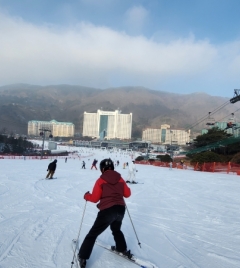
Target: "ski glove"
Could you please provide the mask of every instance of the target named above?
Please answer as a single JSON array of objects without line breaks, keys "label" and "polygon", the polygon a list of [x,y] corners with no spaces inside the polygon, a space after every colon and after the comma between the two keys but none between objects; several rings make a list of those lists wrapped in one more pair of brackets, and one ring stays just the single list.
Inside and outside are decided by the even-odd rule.
[{"label": "ski glove", "polygon": [[90,193],[88,190],[84,195],[84,198],[87,202],[86,195]]}]

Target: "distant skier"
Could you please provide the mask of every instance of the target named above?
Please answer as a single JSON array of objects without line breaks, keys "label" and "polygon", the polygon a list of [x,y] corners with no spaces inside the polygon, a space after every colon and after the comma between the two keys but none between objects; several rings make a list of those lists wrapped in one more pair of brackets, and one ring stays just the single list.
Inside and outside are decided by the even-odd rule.
[{"label": "distant skier", "polygon": [[94,168],[97,170],[97,169],[96,165],[98,161],[95,159],[93,160],[95,161],[93,161],[91,169]]},{"label": "distant skier", "polygon": [[47,168],[48,173],[46,177],[47,179],[49,176],[49,179],[52,179],[56,169],[57,164],[56,166],[57,160],[56,159],[48,165],[48,170]]},{"label": "distant skier", "polygon": [[[130,181],[130,183],[136,183],[134,179],[135,179],[135,174],[136,170],[135,161],[132,161],[128,166],[128,181]],[[132,182],[131,180],[132,178]]]},{"label": "distant skier", "polygon": [[184,164],[184,160],[181,160],[180,163],[181,166],[185,165]]},{"label": "distant skier", "polygon": [[67,161],[67,156],[65,159],[65,164]]},{"label": "distant skier", "polygon": [[92,193],[86,192],[84,196],[84,200],[96,203],[100,201],[97,206],[100,210],[97,215],[97,217],[92,227],[89,232],[86,236],[81,246],[78,254],[78,258],[81,268],[86,267],[86,260],[90,258],[91,253],[96,240],[99,235],[110,226],[116,245],[115,250],[116,250],[129,258],[133,257],[129,249],[127,252],[127,247],[124,235],[121,230],[122,221],[124,216],[125,210],[125,202],[123,197],[127,198],[131,195],[131,191],[121,176],[118,172],[114,171],[114,164],[111,159],[105,159],[100,162],[100,170],[102,174],[100,177],[95,183]]},{"label": "distant skier", "polygon": [[169,163],[170,169],[171,171],[172,169],[173,163],[171,162]]},{"label": "distant skier", "polygon": [[85,169],[85,161],[82,161],[82,169]]}]

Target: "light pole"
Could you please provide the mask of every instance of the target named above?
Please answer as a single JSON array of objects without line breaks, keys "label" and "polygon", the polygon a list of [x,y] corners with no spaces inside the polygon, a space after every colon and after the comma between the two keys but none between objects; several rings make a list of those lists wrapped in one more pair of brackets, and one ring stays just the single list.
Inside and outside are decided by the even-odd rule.
[{"label": "light pole", "polygon": [[149,143],[147,141],[147,159],[149,159]]},{"label": "light pole", "polygon": [[[39,128],[40,134],[41,137],[42,135],[43,139],[42,145],[41,156],[41,160],[43,156],[44,143],[45,139],[45,134],[46,132],[50,132],[51,133],[51,130],[46,128],[41,128],[40,130]],[[49,138],[52,138],[53,137],[52,134],[51,135],[50,133]]]},{"label": "light pole", "polygon": [[170,145],[172,146],[172,138],[173,132],[174,131],[170,130],[171,137],[171,141]]},{"label": "light pole", "polygon": [[173,132],[174,131],[170,130],[171,136],[170,150],[172,161],[173,159],[173,155],[172,142],[172,138]]}]

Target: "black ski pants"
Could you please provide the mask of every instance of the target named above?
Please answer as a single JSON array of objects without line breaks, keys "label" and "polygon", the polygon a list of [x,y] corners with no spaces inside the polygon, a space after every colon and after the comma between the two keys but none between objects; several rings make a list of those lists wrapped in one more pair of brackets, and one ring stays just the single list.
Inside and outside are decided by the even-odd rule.
[{"label": "black ski pants", "polygon": [[109,225],[116,244],[116,249],[121,252],[126,250],[127,248],[126,242],[123,234],[121,230],[120,230],[125,212],[125,206],[119,205],[115,205],[111,207],[100,211],[99,211],[96,219],[92,227],[89,232],[86,236],[80,248],[79,253],[79,257],[83,259],[89,259],[94,245],[97,237],[105,230],[106,230]]}]

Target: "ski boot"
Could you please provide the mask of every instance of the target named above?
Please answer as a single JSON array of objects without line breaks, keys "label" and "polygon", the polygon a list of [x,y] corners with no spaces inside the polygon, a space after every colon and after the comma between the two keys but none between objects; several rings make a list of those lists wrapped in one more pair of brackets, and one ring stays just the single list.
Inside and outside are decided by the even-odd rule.
[{"label": "ski boot", "polygon": [[81,268],[85,268],[86,266],[86,262],[87,264],[86,259],[83,259],[79,257],[79,254],[78,256],[78,261]]},{"label": "ski boot", "polygon": [[128,258],[128,259],[132,259],[133,257],[133,253],[132,255],[130,250],[127,251],[127,250],[121,252],[115,249],[117,248],[115,246],[111,246],[111,250],[115,251],[116,252],[120,255],[122,255]]}]

